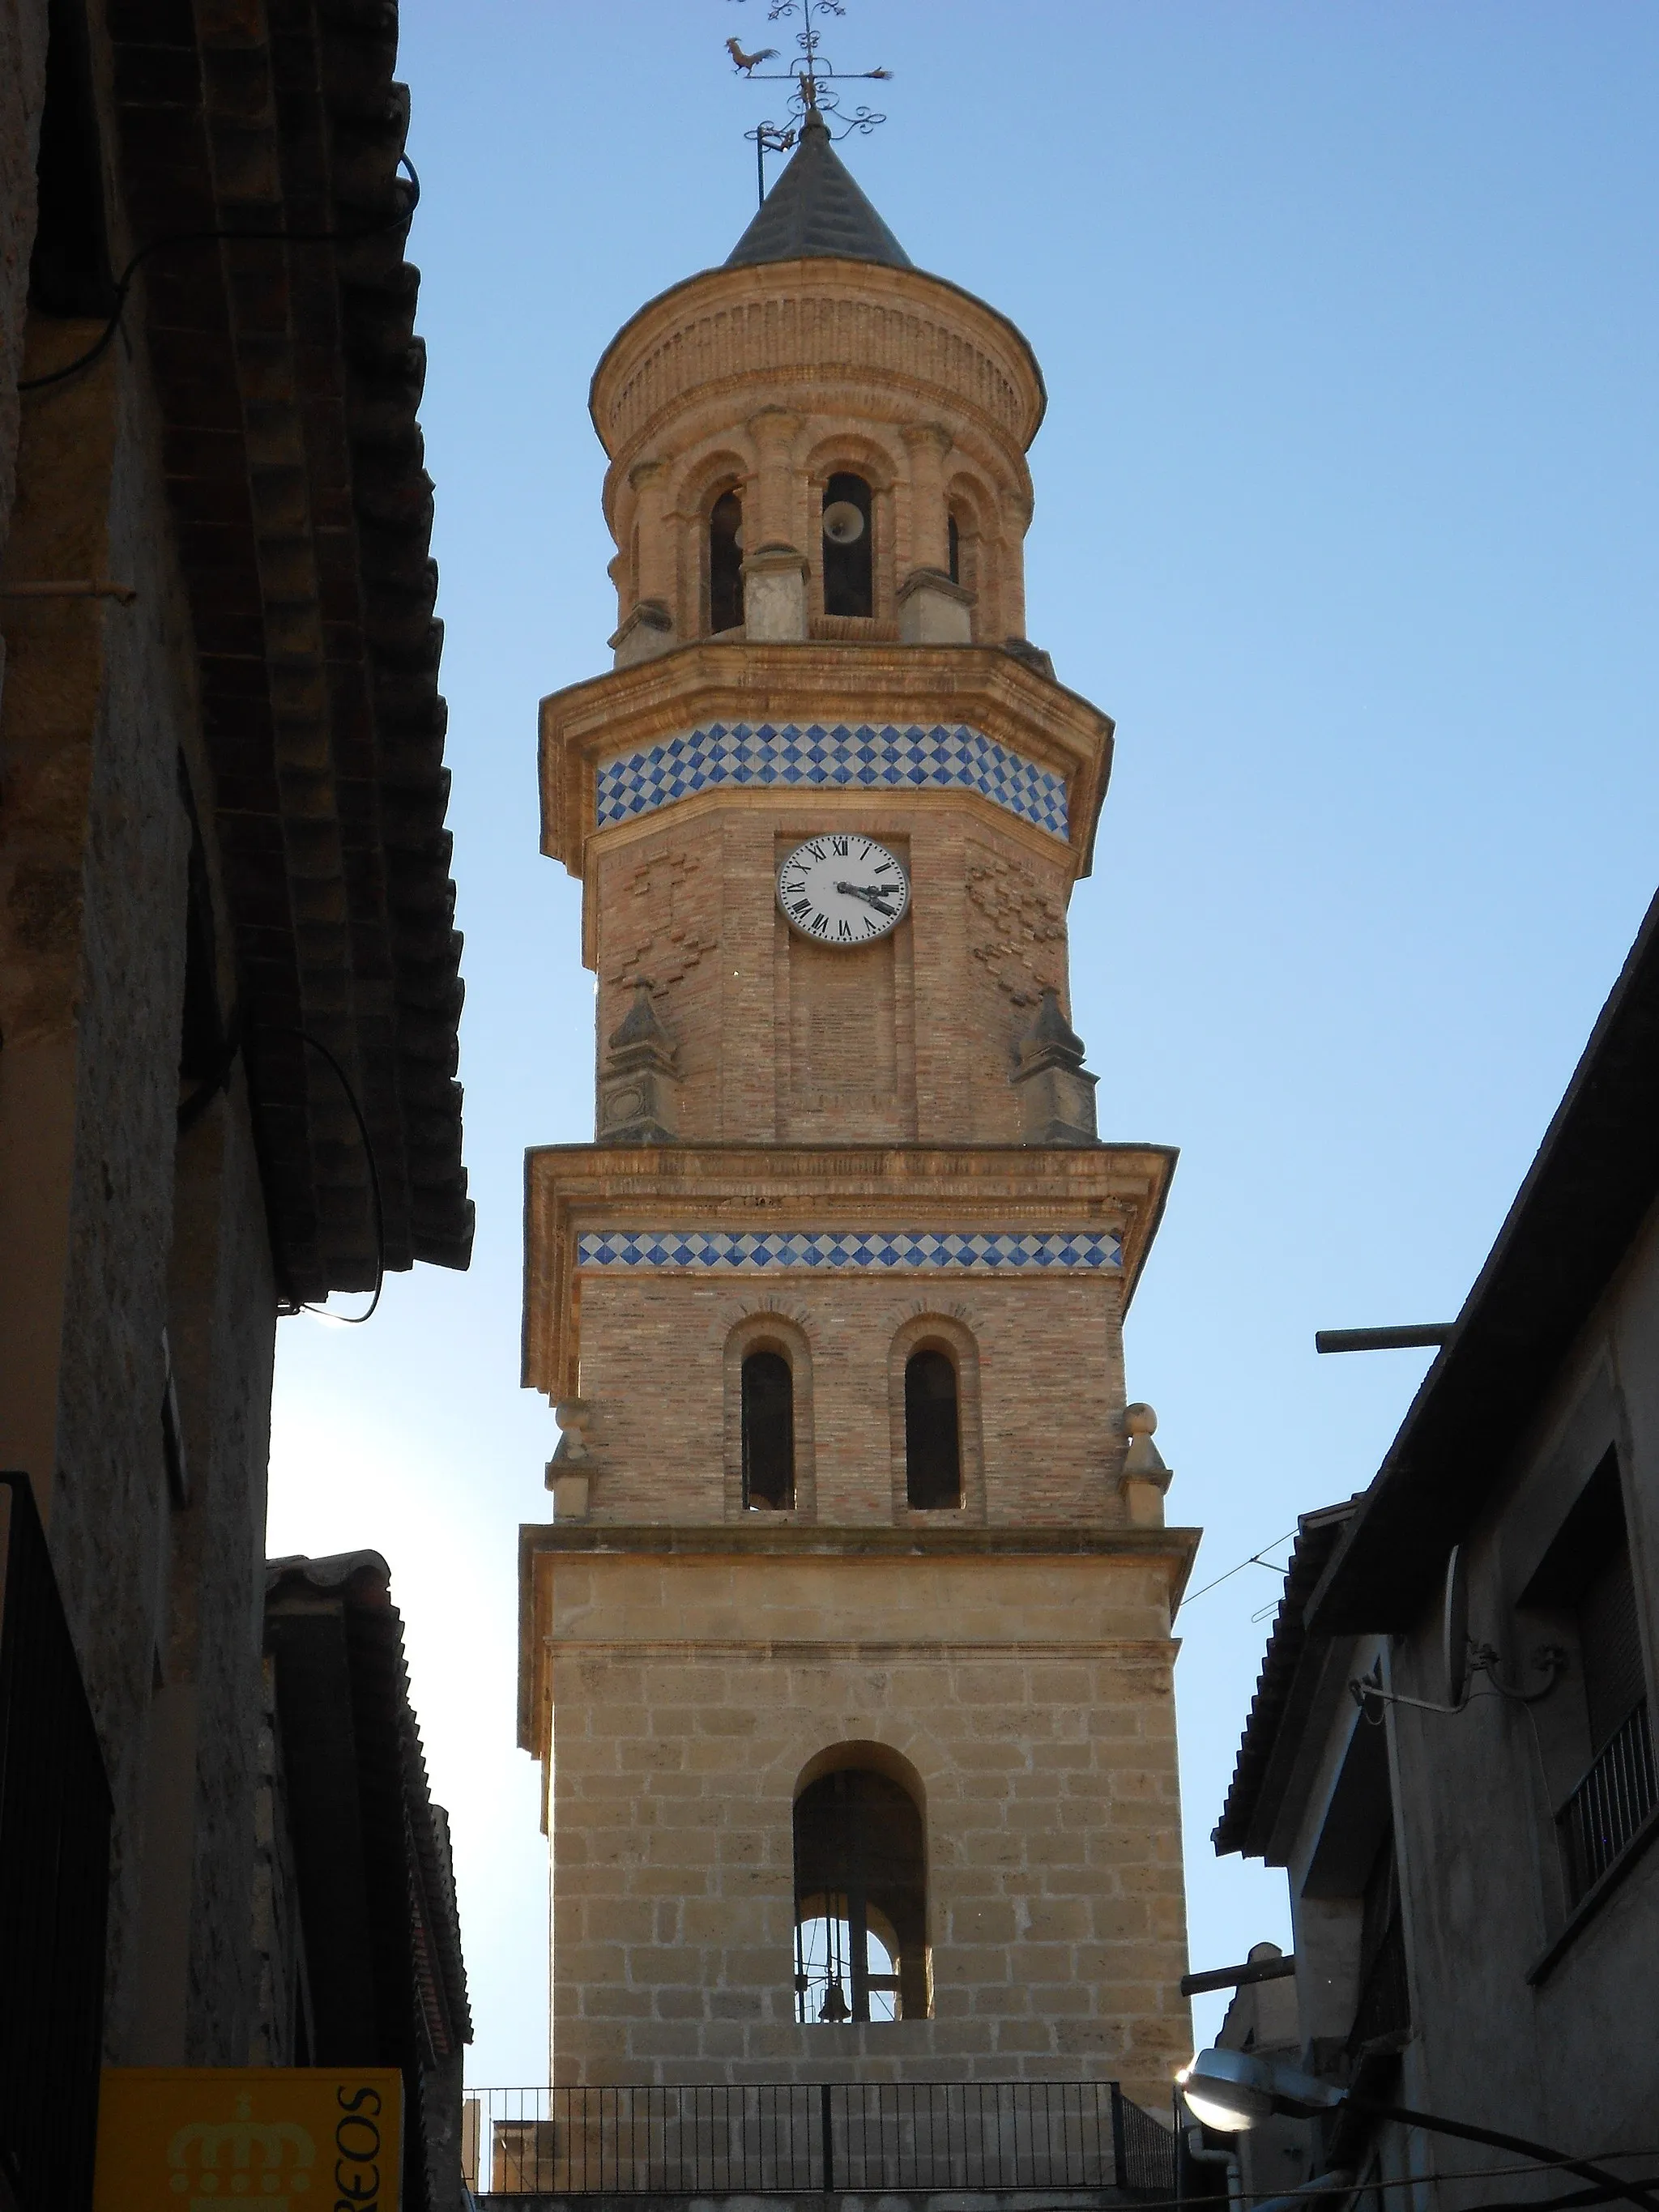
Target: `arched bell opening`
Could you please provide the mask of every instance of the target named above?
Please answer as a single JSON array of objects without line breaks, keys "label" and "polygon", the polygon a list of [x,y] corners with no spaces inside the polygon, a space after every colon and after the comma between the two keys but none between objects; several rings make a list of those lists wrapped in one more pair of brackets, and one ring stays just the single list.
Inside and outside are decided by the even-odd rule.
[{"label": "arched bell opening", "polygon": [[868,1767],[848,1765],[823,1774],[801,1791],[794,1806],[794,2015],[798,2023],[832,2025],[926,2017],[928,2008],[925,1838],[921,1808],[913,1795],[893,1777]]},{"label": "arched bell opening", "polygon": [[871,617],[874,613],[873,500],[871,485],[863,476],[840,471],[830,475],[824,486],[822,521],[823,540],[823,613],[829,617]]},{"label": "arched bell opening", "polygon": [[904,1387],[906,1502],[912,1510],[959,1510],[963,1502],[960,1391],[957,1365],[948,1352],[937,1346],[926,1346],[913,1352],[905,1365]]},{"label": "arched bell opening", "polygon": [[792,1510],[795,1506],[794,1409],[793,1375],[790,1362],[782,1352],[768,1346],[750,1350],[743,1359],[740,1379],[743,1504],[745,1510]]},{"label": "arched bell opening", "polygon": [[743,502],[738,489],[728,486],[719,492],[710,506],[705,534],[708,631],[715,635],[740,627],[744,622],[743,578]]}]

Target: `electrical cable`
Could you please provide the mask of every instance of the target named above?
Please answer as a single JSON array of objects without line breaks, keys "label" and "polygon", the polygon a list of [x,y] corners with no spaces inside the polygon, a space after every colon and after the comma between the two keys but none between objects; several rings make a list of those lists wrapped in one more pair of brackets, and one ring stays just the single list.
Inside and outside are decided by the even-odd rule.
[{"label": "electrical cable", "polygon": [[352,1085],[339,1060],[325,1044],[306,1030],[285,1025],[271,1025],[264,1032],[268,1035],[286,1035],[296,1037],[319,1053],[332,1070],[347,1099],[361,1138],[369,1176],[376,1250],[376,1281],[369,1305],[361,1315],[350,1316],[336,1313],[328,1308],[303,1302],[294,1303],[289,1311],[312,1313],[345,1325],[362,1325],[372,1318],[381,1299],[386,1273],[386,1243],[383,1197],[378,1167],[365,1116]]},{"label": "electrical cable", "polygon": [[1280,1571],[1265,1554],[1285,1542],[1293,1540],[1298,1532],[1295,1528],[1253,1553],[1198,1590],[1184,1595],[1175,1610],[1178,1612],[1215,1589],[1252,1564],[1262,1565],[1276,1572]]},{"label": "electrical cable", "polygon": [[140,266],[154,254],[179,245],[217,242],[279,243],[294,245],[356,242],[402,227],[411,220],[422,193],[418,176],[406,154],[401,154],[396,167],[407,173],[410,194],[398,214],[361,228],[313,232],[211,228],[167,234],[139,248],[131,258],[115,284],[115,306],[100,335],[88,351],[58,369],[20,381],[15,387],[20,394],[40,391],[63,382],[94,364],[108,349],[121,326],[133,283]]}]

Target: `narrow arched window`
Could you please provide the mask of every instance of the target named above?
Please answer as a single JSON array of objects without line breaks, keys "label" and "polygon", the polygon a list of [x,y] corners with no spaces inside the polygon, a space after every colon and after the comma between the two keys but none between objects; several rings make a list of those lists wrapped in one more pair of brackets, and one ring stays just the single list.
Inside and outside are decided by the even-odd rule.
[{"label": "narrow arched window", "polygon": [[775,1350],[756,1350],[745,1356],[741,1369],[741,1410],[744,1506],[750,1510],[792,1510],[794,1504],[793,1382],[789,1360]]},{"label": "narrow arched window", "polygon": [[951,581],[958,584],[962,582],[961,568],[961,532],[957,517],[952,514],[947,520],[948,574]]},{"label": "narrow arched window", "polygon": [[883,1773],[849,1767],[826,1775],[800,1793],[794,1808],[795,2019],[802,2024],[882,2021],[925,2016],[927,2009],[925,1854],[921,1810],[906,1789]]},{"label": "narrow arched window", "polygon": [[905,1370],[906,1491],[908,1505],[914,1510],[957,1509],[963,1503],[958,1384],[956,1366],[945,1352],[928,1347],[911,1355]]},{"label": "narrow arched window", "polygon": [[824,612],[827,616],[866,617],[873,615],[872,498],[869,483],[856,474],[840,472],[831,475],[825,486],[823,513]]},{"label": "narrow arched window", "polygon": [[710,512],[708,544],[709,629],[715,634],[740,626],[744,621],[742,567],[742,502],[735,491],[727,489],[716,499]]}]

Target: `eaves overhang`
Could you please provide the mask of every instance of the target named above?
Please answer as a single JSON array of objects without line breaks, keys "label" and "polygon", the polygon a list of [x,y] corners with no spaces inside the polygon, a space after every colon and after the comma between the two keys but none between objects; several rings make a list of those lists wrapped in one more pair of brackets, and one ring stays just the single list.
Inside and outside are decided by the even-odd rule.
[{"label": "eaves overhang", "polygon": [[1361,1499],[1348,1535],[1310,1600],[1307,1625],[1318,1632],[1405,1632],[1420,1619],[1439,1588],[1449,1548],[1465,1537],[1510,1473],[1514,1455],[1659,1195],[1659,898],[1655,901],[1452,1334],[1425,1378],[1376,1477]]},{"label": "eaves overhang", "polygon": [[1218,1856],[1237,1851],[1249,1856],[1269,1857],[1288,1779],[1299,1758],[1301,1741],[1316,1704],[1328,1638],[1310,1638],[1304,1617],[1306,1606],[1356,1509],[1352,1500],[1301,1517],[1226,1798],[1212,1838]]},{"label": "eaves overhang", "polygon": [[[127,251],[194,234],[145,259],[140,292],[175,534],[194,629],[216,827],[240,981],[239,1030],[248,1058],[279,1288],[294,1301],[374,1285],[380,1256],[369,1167],[350,1103],[311,1036],[339,1062],[361,1103],[378,1169],[386,1267],[468,1264],[473,1226],[461,1156],[459,936],[455,933],[431,528],[432,497],[416,418],[425,357],[413,326],[419,274],[403,258],[413,195],[398,173],[408,118],[407,94],[395,81],[397,9],[321,0],[315,9],[277,14],[117,7],[110,20]],[[218,232],[282,233],[292,242],[236,242]]]}]

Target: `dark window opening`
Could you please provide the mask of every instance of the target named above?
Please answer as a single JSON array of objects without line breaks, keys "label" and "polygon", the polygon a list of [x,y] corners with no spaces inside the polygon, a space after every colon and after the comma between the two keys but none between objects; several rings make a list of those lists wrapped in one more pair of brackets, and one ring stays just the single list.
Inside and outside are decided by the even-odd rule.
[{"label": "dark window opening", "polygon": [[108,263],[100,155],[85,12],[73,0],[50,0],[45,91],[37,162],[38,213],[30,267],[29,303],[42,314],[65,319],[106,316],[113,307],[113,289]]},{"label": "dark window opening", "polygon": [[905,1370],[906,1474],[907,1503],[914,1510],[958,1508],[963,1503],[957,1376],[950,1356],[933,1348],[915,1352]]},{"label": "dark window opening", "polygon": [[1347,2045],[1351,2057],[1377,2039],[1409,2029],[1410,2008],[1397,1860],[1391,1823],[1379,1846],[1362,1893],[1358,1992]]},{"label": "dark window opening", "polygon": [[950,515],[947,524],[948,559],[948,572],[951,582],[961,584],[961,546],[959,526],[956,515]]},{"label": "dark window opening", "polygon": [[708,534],[709,629],[715,633],[740,626],[744,622],[742,503],[735,491],[726,490],[715,501],[710,514]]},{"label": "dark window opening", "polygon": [[849,472],[831,475],[825,487],[823,509],[824,613],[833,617],[867,617],[873,615],[872,503],[871,488],[865,479]]},{"label": "dark window opening", "polygon": [[794,1808],[795,2019],[801,2023],[884,2021],[927,2015],[925,1855],[921,1813],[907,1790],[884,1775],[862,1769],[844,1769],[826,1776],[804,1790]]},{"label": "dark window opening", "polygon": [[1577,1638],[1589,1764],[1557,1815],[1570,1903],[1577,1905],[1623,1856],[1659,1809],[1659,1771],[1656,1763],[1627,1528],[1616,1455],[1609,1450],[1575,1504],[1520,1603],[1567,1612]]},{"label": "dark window opening", "polygon": [[743,1500],[745,1509],[792,1510],[794,1504],[793,1378],[788,1360],[775,1351],[750,1352],[743,1361],[741,1374]]}]

